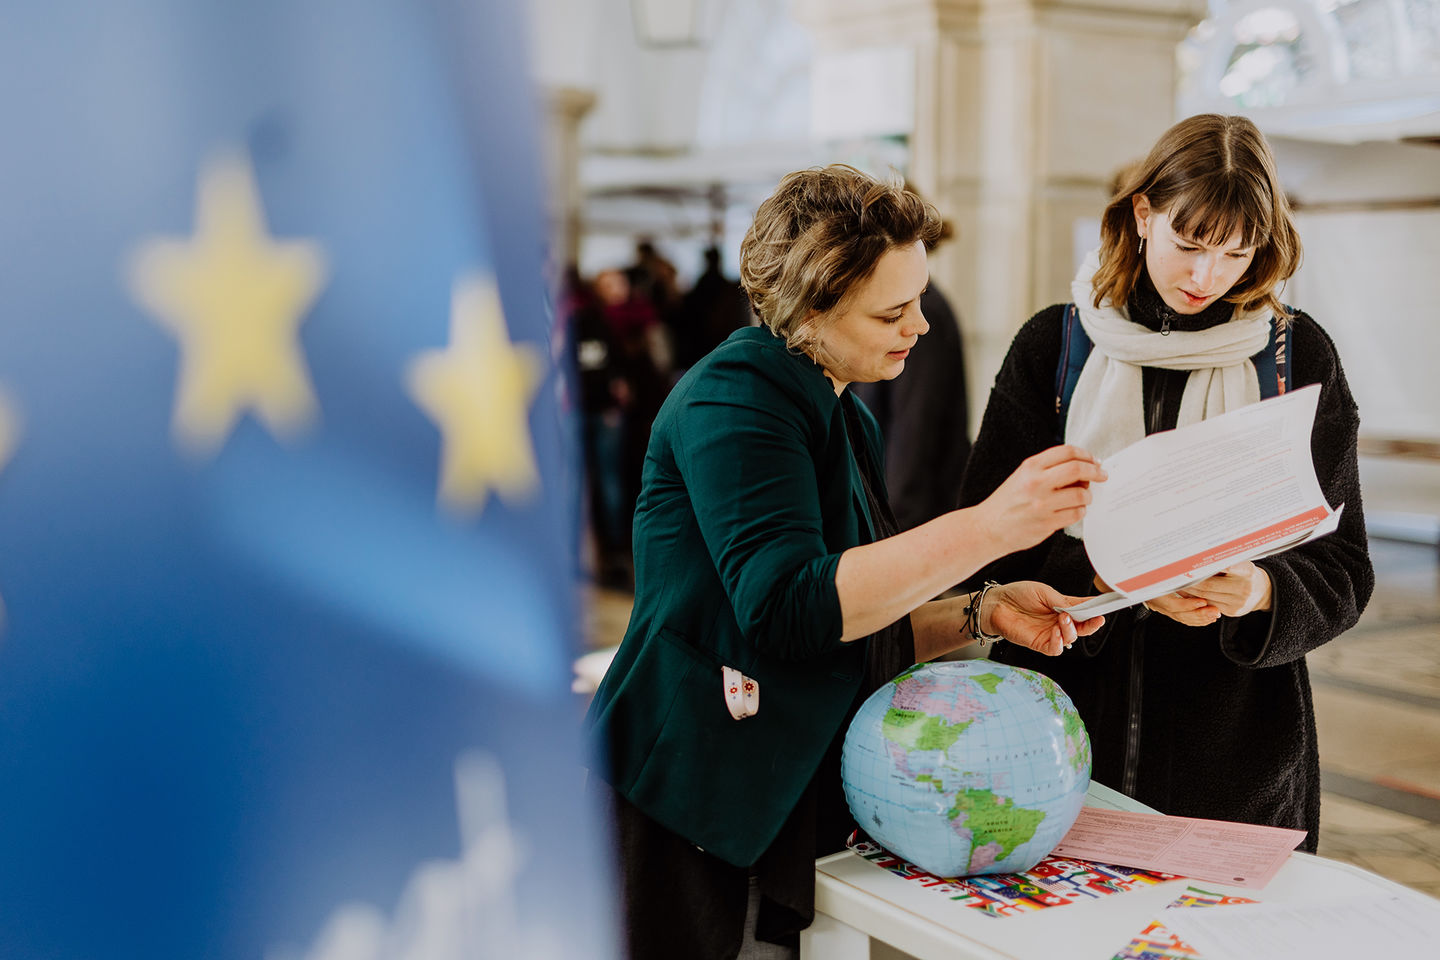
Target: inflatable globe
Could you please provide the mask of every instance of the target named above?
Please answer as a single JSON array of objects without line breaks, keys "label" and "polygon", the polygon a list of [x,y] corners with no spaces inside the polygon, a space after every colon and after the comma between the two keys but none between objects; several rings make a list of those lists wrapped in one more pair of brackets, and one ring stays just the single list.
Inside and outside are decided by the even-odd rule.
[{"label": "inflatable globe", "polygon": [[971,660],[914,666],[866,699],[849,728],[843,744],[842,777],[848,804],[860,827],[887,850],[938,876],[1018,872],[1034,866],[1059,843],[1079,814],[1090,781],[1091,757],[1087,732],[1069,697],[1050,679],[1038,673],[985,660]]}]

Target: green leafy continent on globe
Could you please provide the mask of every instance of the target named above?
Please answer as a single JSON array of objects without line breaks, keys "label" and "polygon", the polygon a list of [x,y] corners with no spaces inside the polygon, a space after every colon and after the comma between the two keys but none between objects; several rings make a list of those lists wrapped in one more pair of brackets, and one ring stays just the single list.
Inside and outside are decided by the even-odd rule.
[{"label": "green leafy continent on globe", "polygon": [[916,664],[895,677],[891,682],[893,686],[898,686],[910,677],[916,674],[921,668],[922,664]]},{"label": "green leafy continent on globe", "polygon": [[1088,745],[1083,724],[1077,712],[1070,710],[1064,712],[1063,719],[1066,738],[1075,746],[1075,760],[1074,765],[1078,772],[1088,761]]},{"label": "green leafy continent on globe", "polygon": [[1059,699],[1060,689],[1051,678],[1040,673],[1039,678],[1043,693],[1054,709],[1062,716],[1066,738],[1072,749],[1072,766],[1078,773],[1089,765],[1088,744],[1081,719],[1075,709],[1064,709]]},{"label": "green leafy continent on globe", "polygon": [[1008,857],[1015,848],[1031,839],[1039,825],[1047,815],[1044,811],[1016,807],[1012,798],[1002,798],[986,790],[969,788],[956,794],[955,804],[947,814],[952,821],[962,814],[966,814],[965,825],[970,831],[972,851],[993,842],[999,845],[998,860]]},{"label": "green leafy continent on globe", "polygon": [[966,721],[952,724],[941,717],[930,715],[923,712],[892,707],[887,712],[882,724],[882,731],[885,738],[908,750],[933,751],[945,751],[953,744],[973,721]]},{"label": "green leafy continent on globe", "polygon": [[1060,689],[1056,683],[1049,677],[1043,674],[1037,674],[1043,694],[1057,712],[1063,712],[1059,699]]},{"label": "green leafy continent on globe", "polygon": [[993,673],[985,673],[972,676],[970,679],[981,686],[987,693],[994,694],[999,685],[1003,682],[1004,677]]}]

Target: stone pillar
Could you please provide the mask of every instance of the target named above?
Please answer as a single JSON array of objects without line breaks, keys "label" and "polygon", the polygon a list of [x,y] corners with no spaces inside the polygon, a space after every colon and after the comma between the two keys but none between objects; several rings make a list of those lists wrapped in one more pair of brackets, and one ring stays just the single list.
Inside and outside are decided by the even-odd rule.
[{"label": "stone pillar", "polygon": [[545,161],[551,252],[558,269],[578,260],[581,224],[584,196],[579,176],[580,147],[579,132],[581,121],[596,102],[596,95],[589,90],[566,86],[550,86],[543,90],[543,152]]},{"label": "stone pillar", "polygon": [[[1204,0],[793,0],[795,17],[813,32],[816,58],[849,57],[861,49],[905,49],[914,74],[913,128],[910,133],[910,180],[955,224],[957,236],[932,258],[932,276],[957,306],[964,330],[974,429],[1010,340],[1023,321],[1044,305],[1069,299],[1075,219],[1099,217],[1113,171],[1142,155],[1175,118],[1176,45],[1204,14]],[[824,110],[827,97],[846,97],[845,91],[816,88],[811,95]]]}]

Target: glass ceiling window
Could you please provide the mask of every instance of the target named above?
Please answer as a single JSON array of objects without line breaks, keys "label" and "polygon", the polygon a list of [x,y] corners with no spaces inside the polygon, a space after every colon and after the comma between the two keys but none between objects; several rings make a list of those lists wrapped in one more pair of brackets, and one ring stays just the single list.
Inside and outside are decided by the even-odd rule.
[{"label": "glass ceiling window", "polygon": [[1401,0],[1406,19],[1406,26],[1410,30],[1416,59],[1433,67],[1440,62],[1440,3],[1435,0]]},{"label": "glass ceiling window", "polygon": [[1440,133],[1440,0],[1210,0],[1210,17],[1194,29],[1180,49],[1182,115],[1207,111],[1249,114],[1271,131],[1341,140]]},{"label": "glass ceiling window", "polygon": [[1265,107],[1282,105],[1304,81],[1313,68],[1306,43],[1302,37],[1299,20],[1290,10],[1267,6],[1245,16],[1236,22],[1231,34],[1234,44],[1227,67],[1219,83],[1221,95],[1245,107]]},{"label": "glass ceiling window", "polygon": [[1346,47],[1351,77],[1359,80],[1394,76],[1400,68],[1400,57],[1396,42],[1399,35],[1395,28],[1399,25],[1396,15],[1399,5],[1390,0],[1349,0],[1345,2],[1330,2],[1320,4],[1336,19]]}]

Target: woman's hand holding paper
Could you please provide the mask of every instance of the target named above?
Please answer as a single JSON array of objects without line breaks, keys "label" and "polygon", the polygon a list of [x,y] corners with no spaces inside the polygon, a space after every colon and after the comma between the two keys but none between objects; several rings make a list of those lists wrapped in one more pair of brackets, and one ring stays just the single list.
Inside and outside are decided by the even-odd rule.
[{"label": "woman's hand holding paper", "polygon": [[1054,532],[1081,519],[1092,498],[1089,485],[1107,480],[1107,474],[1089,453],[1075,446],[1062,445],[1052,447],[1025,460],[1005,482],[977,507],[983,512],[985,525],[996,542],[1005,544],[1005,551],[1030,548]]},{"label": "woman's hand holding paper", "polygon": [[1190,595],[1188,591],[1167,594],[1145,601],[1144,606],[1154,612],[1165,616],[1187,626],[1207,626],[1218,620],[1222,612],[1207,599]]},{"label": "woman's hand holding paper", "polygon": [[1189,626],[1208,626],[1223,616],[1240,617],[1257,610],[1268,611],[1272,603],[1272,583],[1265,570],[1249,561],[1241,561],[1204,580],[1189,586],[1182,590],[1149,600],[1145,604],[1149,609]]},{"label": "woman's hand holding paper", "polygon": [[1205,600],[1217,609],[1221,615],[1232,617],[1243,616],[1253,611],[1269,611],[1272,604],[1272,585],[1269,575],[1264,569],[1249,561],[1242,561],[1207,579],[1185,589],[1184,593]]},{"label": "woman's hand holding paper", "polygon": [[1044,584],[1031,581],[1021,581],[994,587],[987,596],[986,608],[981,611],[982,631],[1001,634],[1008,641],[1050,656],[1059,655],[1074,642],[1077,637],[1092,634],[1104,624],[1103,616],[1077,622],[1067,613],[1057,612],[1056,608],[1080,603],[1084,598],[1066,596]]}]

